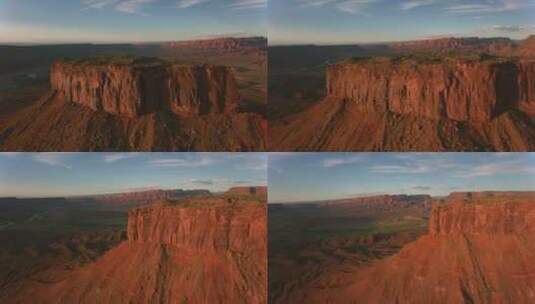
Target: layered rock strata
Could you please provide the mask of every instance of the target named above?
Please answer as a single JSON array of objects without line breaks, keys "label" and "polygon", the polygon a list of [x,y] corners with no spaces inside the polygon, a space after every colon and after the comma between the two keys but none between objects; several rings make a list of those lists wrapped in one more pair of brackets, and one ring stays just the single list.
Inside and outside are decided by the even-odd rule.
[{"label": "layered rock strata", "polygon": [[525,60],[488,58],[467,59],[453,58],[427,59],[407,57],[393,58],[357,59],[329,66],[327,70],[327,91],[329,96],[337,100],[347,100],[359,105],[359,107],[378,112],[388,111],[399,114],[409,114],[434,119],[446,118],[456,121],[471,121],[475,122],[488,121],[509,110],[517,109],[522,105],[530,108],[535,102],[534,90],[535,86],[535,61]]},{"label": "layered rock strata", "polygon": [[174,64],[154,59],[137,59],[125,62],[58,61],[54,63],[50,74],[51,86],[59,95],[69,101],[80,104],[92,109],[126,117],[136,117],[154,112],[168,110],[180,115],[191,116],[207,114],[228,113],[234,112],[238,104],[239,96],[233,69],[223,66],[203,65],[195,66]]}]

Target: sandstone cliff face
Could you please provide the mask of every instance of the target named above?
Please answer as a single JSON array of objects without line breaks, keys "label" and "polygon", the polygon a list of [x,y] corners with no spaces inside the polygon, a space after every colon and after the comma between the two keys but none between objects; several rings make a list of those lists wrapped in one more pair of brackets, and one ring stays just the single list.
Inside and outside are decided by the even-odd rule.
[{"label": "sandstone cliff face", "polygon": [[107,252],[95,262],[62,276],[45,281],[30,280],[9,297],[10,303],[36,303],[35,294],[39,295],[38,303],[170,303],[240,303],[267,304],[267,216],[266,205],[253,198],[204,197],[186,200],[162,202],[149,207],[134,209],[129,215],[127,240]]},{"label": "sandstone cliff face", "polygon": [[229,113],[235,110],[239,98],[236,81],[232,70],[228,67],[207,65],[197,66],[186,66],[167,63],[156,60],[127,63],[106,63],[74,62],[60,61],[53,64],[50,77],[52,88],[62,97],[69,101],[83,105],[95,110],[128,117],[134,117],[165,110],[188,116],[217,113]]},{"label": "sandstone cliff face", "polygon": [[337,100],[348,100],[360,108],[381,112],[388,111],[399,114],[409,114],[433,119],[446,118],[458,121],[488,121],[505,111],[518,108],[520,103],[529,104],[534,103],[533,84],[535,61],[495,60],[443,59],[439,61],[427,61],[407,58],[403,59],[384,59],[358,60],[329,66],[327,70],[327,91],[329,96]]},{"label": "sandstone cliff face", "polygon": [[182,208],[169,204],[163,204],[132,210],[129,214],[127,237],[130,242],[155,243],[175,246],[179,248],[186,248],[190,250],[215,251],[220,250],[236,252],[255,251],[261,251],[266,248],[265,240],[260,237],[266,234],[266,224],[262,219],[262,212],[266,212],[256,204],[252,204],[245,206],[236,213],[236,209],[229,208],[229,204],[225,199],[213,198],[204,200],[208,203],[216,206],[204,207],[186,207]]},{"label": "sandstone cliff face", "polygon": [[429,223],[429,234],[433,236],[446,235],[454,235],[487,234],[495,235],[504,234],[516,234],[531,233],[535,232],[535,208],[533,208],[533,201],[534,193],[531,201],[527,199],[521,202],[517,201],[510,201],[506,198],[499,199],[499,201],[494,201],[478,203],[457,201],[453,203],[442,206],[438,206],[433,209]]}]

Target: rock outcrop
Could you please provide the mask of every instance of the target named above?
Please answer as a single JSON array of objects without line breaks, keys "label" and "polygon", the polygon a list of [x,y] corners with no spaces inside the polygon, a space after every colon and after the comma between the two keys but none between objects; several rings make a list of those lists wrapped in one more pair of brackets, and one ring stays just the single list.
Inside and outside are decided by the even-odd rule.
[{"label": "rock outcrop", "polygon": [[406,114],[435,119],[445,118],[457,121],[488,121],[506,111],[518,108],[520,103],[530,104],[535,103],[535,95],[533,95],[535,76],[535,61],[519,61],[511,59],[478,58],[474,59],[451,59],[447,58],[429,59],[402,57],[395,58],[357,59],[329,66],[327,70],[327,91],[329,96],[337,100],[347,100],[367,109],[378,112],[388,111],[399,114]]},{"label": "rock outcrop", "polygon": [[180,201],[164,202],[133,210],[129,214],[127,233],[128,239],[106,253],[97,261],[61,277],[45,281],[30,281],[8,294],[9,303],[218,303],[242,303],[267,304],[267,216],[266,205],[252,198],[205,197]]},{"label": "rock outcrop", "polygon": [[53,64],[50,75],[51,85],[54,91],[68,101],[80,104],[95,110],[128,117],[136,117],[155,112],[169,110],[177,114],[188,116],[234,112],[237,106],[239,98],[237,86],[232,69],[224,66],[201,65],[197,66],[174,64],[155,59],[145,58],[124,60],[106,60],[58,61]]},{"label": "rock outcrop", "polygon": [[533,303],[535,296],[535,237],[535,192],[513,193],[495,193],[484,193],[457,194],[445,200],[445,205],[436,205],[430,220],[429,234],[405,246],[399,253],[374,263],[365,268],[341,273],[335,271],[320,276],[301,290],[295,293],[289,302],[316,303],[435,303],[441,304],[452,303]]},{"label": "rock outcrop", "polygon": [[526,39],[521,42],[517,50],[517,54],[520,56],[527,57],[535,57],[535,35],[532,35]]},{"label": "rock outcrop", "polygon": [[443,52],[445,53],[454,51],[461,52],[481,52],[499,55],[508,55],[512,53],[516,45],[510,38],[490,38],[468,37],[445,37],[447,38],[430,39],[393,43],[389,45],[397,51],[408,52]]},{"label": "rock outcrop", "polygon": [[428,195],[378,195],[376,196],[369,196],[338,200],[321,203],[320,206],[343,208],[359,207],[372,208],[402,208],[417,205],[424,206],[432,198]]},{"label": "rock outcrop", "polygon": [[210,192],[207,190],[184,190],[180,189],[168,190],[159,190],[152,190],[120,193],[97,195],[85,197],[80,197],[83,199],[88,199],[99,202],[117,204],[121,204],[140,203],[167,200],[175,200],[188,197],[203,196],[209,196]]},{"label": "rock outcrop", "polygon": [[200,40],[180,41],[174,42],[170,42],[165,44],[166,47],[179,48],[184,48],[204,50],[236,51],[242,50],[255,49],[265,49],[267,46],[267,39],[264,37],[245,37],[241,38],[231,37],[225,37],[227,38],[204,39]]},{"label": "rock outcrop", "polygon": [[436,236],[482,234],[500,235],[509,234],[526,234],[535,232],[535,209],[533,203],[535,197],[535,193],[531,192],[517,194],[513,193],[489,193],[482,192],[478,193],[456,193],[449,197],[450,203],[437,206],[433,209],[429,223],[429,235]]},{"label": "rock outcrop", "polygon": [[196,199],[185,200],[175,204],[158,204],[132,210],[129,214],[127,237],[130,242],[147,243],[155,243],[169,245],[190,250],[209,251],[219,250],[243,253],[247,251],[259,252],[266,249],[266,245],[261,236],[265,236],[266,232],[265,222],[261,220],[252,220],[257,217],[261,218],[262,208],[258,208],[259,203],[252,203],[237,210],[228,206],[232,204],[231,199],[227,200],[219,198],[205,198],[200,200]]}]

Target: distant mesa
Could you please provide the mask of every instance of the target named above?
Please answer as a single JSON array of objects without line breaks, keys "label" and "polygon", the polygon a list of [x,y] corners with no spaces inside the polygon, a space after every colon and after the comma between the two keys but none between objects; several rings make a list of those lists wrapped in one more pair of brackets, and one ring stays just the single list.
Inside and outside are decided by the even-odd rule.
[{"label": "distant mesa", "polygon": [[264,186],[254,186],[252,187],[233,187],[228,190],[227,193],[231,194],[250,195],[256,196],[267,197],[267,190],[268,188]]},{"label": "distant mesa", "polygon": [[222,38],[203,39],[195,40],[184,41],[170,42],[165,44],[166,47],[179,48],[189,48],[205,50],[206,49],[210,49],[226,51],[247,50],[255,49],[262,50],[267,47],[267,38],[263,37],[224,37]]},{"label": "distant mesa", "polygon": [[97,110],[121,116],[136,117],[146,114],[167,110],[179,115],[190,116],[209,114],[231,113],[236,112],[239,98],[238,90],[234,74],[231,68],[223,66],[204,65],[194,66],[175,64],[156,59],[148,58],[112,59],[88,59],[71,61],[65,60],[59,61],[53,64],[50,76],[52,88],[60,98]]}]

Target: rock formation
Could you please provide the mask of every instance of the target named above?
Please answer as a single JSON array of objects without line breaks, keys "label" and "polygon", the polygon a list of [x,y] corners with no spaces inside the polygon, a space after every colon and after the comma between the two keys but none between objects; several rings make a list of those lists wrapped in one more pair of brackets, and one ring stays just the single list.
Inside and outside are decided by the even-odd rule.
[{"label": "rock formation", "polygon": [[375,196],[361,197],[331,201],[320,204],[320,205],[325,207],[348,208],[356,207],[377,208],[401,208],[416,205],[425,206],[430,201],[431,197],[428,195],[379,195]]},{"label": "rock formation", "polygon": [[535,148],[535,127],[532,122],[535,111],[535,61],[527,58],[495,57],[485,55],[471,56],[443,56],[426,55],[385,58],[368,58],[348,60],[328,67],[326,77],[326,98],[302,112],[270,123],[270,149],[281,151],[472,151],[529,151]]},{"label": "rock formation", "polygon": [[476,303],[533,303],[535,296],[535,265],[533,261],[535,257],[534,233],[535,227],[535,192],[515,194],[514,193],[477,195],[468,200],[451,197],[446,200],[446,204],[436,206],[430,219],[429,234],[405,246],[398,254],[372,264],[366,268],[344,273],[331,273],[325,274],[295,294],[291,301],[307,303]]},{"label": "rock formation", "polygon": [[246,303],[261,304],[267,302],[267,243],[266,206],[256,200],[218,197],[185,199],[179,202],[164,202],[132,210],[129,214],[127,240],[108,252],[94,263],[77,270],[60,280],[49,282],[30,282],[28,286],[10,296],[11,303],[27,303],[38,294],[40,303]]},{"label": "rock formation", "polygon": [[528,57],[535,57],[535,35],[532,35],[526,39],[521,42],[518,48],[517,53],[519,56]]},{"label": "rock formation", "polygon": [[11,116],[0,119],[0,150],[11,151],[224,151],[265,151],[267,137],[267,124],[262,115],[237,107],[241,103],[232,67],[204,65],[195,66],[174,64],[156,59],[135,57],[99,58],[55,62],[51,71],[52,90],[35,103]]},{"label": "rock formation", "polygon": [[158,201],[169,200],[175,200],[188,197],[203,196],[209,196],[210,192],[207,190],[188,190],[176,189],[174,190],[152,190],[120,193],[97,195],[85,197],[76,197],[79,199],[88,199],[99,202],[117,204],[122,204],[141,203]]},{"label": "rock formation", "polygon": [[510,59],[454,59],[442,58],[437,60],[408,58],[385,58],[383,59],[362,59],[329,66],[327,70],[327,94],[335,100],[347,100],[373,111],[412,115],[435,119],[445,118],[457,121],[488,121],[506,111],[518,108],[520,103],[535,104],[535,96],[532,92],[535,86],[535,62],[531,61],[521,62]]},{"label": "rock formation", "polygon": [[254,49],[265,49],[267,46],[267,39],[264,37],[244,37],[242,38],[229,37],[225,38],[205,39],[200,40],[182,41],[166,43],[165,46],[175,48],[187,48],[205,50],[237,51],[241,50]]},{"label": "rock formation", "polygon": [[205,65],[199,66],[190,66],[168,63],[154,59],[136,59],[125,63],[111,61],[107,62],[75,61],[60,61],[53,64],[50,76],[52,88],[62,97],[69,101],[83,105],[92,109],[123,116],[134,117],[165,110],[169,110],[177,114],[188,116],[235,112],[239,98],[237,87],[233,72],[230,67]]},{"label": "rock formation", "polygon": [[471,52],[481,52],[498,55],[510,55],[516,47],[515,42],[508,38],[489,38],[467,37],[445,37],[447,38],[430,39],[393,43],[389,46],[398,51],[407,52],[450,52],[454,51]]}]

